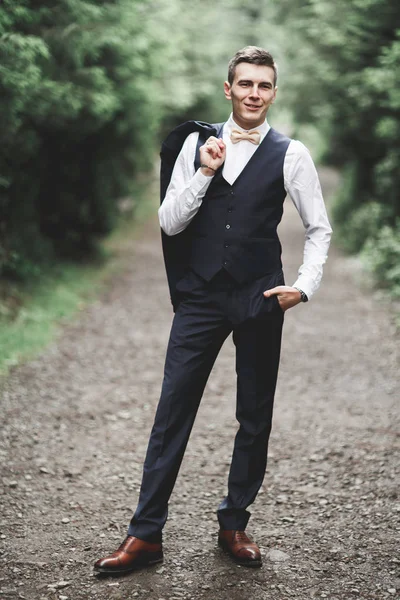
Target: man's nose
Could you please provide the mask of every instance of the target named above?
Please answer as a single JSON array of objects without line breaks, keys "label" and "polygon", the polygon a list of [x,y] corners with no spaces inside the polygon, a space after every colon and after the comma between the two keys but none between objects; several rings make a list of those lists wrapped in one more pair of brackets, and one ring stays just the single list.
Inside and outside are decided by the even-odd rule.
[{"label": "man's nose", "polygon": [[254,97],[259,97],[259,92],[258,85],[253,85],[252,89],[251,90],[251,96]]}]

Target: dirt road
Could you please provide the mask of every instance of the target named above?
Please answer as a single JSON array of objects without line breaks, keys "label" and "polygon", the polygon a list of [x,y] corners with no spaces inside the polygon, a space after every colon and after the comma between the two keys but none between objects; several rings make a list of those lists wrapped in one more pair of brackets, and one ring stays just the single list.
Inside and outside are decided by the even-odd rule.
[{"label": "dirt road", "polygon": [[[398,481],[396,477],[396,420],[400,386],[398,341],[386,303],[356,283],[350,264],[333,247],[321,288],[310,304],[297,306],[286,314],[283,350],[268,468],[262,491],[253,507],[249,531],[262,547],[265,564],[257,571],[234,565],[216,546],[216,507],[226,491],[226,481],[236,424],[234,416],[235,383],[232,341],[227,342],[212,373],[170,505],[170,518],[164,533],[165,564],[118,579],[99,579],[92,575],[92,562],[120,544],[136,502],[144,454],[160,389],[165,349],[172,316],[161,258],[158,227],[154,219],[132,246],[130,265],[111,282],[107,293],[64,329],[57,342],[35,360],[14,370],[2,386],[2,463],[0,598],[79,600],[262,600],[326,598],[332,600],[399,598],[400,583],[396,545],[399,529]],[[292,282],[301,259],[303,234],[299,217],[288,199],[281,231],[287,283]],[[333,175],[322,173],[325,192],[334,185]]]}]

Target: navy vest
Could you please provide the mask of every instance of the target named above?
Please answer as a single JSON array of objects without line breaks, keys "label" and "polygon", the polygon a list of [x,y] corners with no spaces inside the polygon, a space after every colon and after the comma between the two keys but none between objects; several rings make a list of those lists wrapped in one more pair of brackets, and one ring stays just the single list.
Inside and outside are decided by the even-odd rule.
[{"label": "navy vest", "polygon": [[240,284],[256,279],[264,275],[281,269],[281,246],[277,233],[277,227],[282,218],[284,201],[286,194],[284,187],[283,168],[286,153],[290,139],[271,128],[256,151],[234,183],[230,185],[222,176],[222,167],[218,170],[209,187],[198,212],[188,228],[191,238],[190,268],[207,281],[223,268]]}]

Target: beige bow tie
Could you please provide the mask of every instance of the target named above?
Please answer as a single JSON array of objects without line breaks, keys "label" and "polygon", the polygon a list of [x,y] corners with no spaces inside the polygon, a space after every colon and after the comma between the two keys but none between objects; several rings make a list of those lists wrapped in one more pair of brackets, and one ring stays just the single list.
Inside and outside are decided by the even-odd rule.
[{"label": "beige bow tie", "polygon": [[235,144],[243,140],[247,140],[256,145],[259,145],[261,137],[259,130],[254,130],[250,132],[242,131],[237,129],[233,129],[230,137],[233,144]]}]

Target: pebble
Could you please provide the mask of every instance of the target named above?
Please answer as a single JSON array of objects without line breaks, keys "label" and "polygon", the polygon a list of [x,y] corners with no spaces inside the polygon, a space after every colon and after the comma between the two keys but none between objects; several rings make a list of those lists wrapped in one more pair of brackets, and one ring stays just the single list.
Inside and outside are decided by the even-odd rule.
[{"label": "pebble", "polygon": [[50,583],[47,587],[50,589],[62,589],[68,587],[71,583],[71,581],[67,581],[61,580],[61,581],[51,584]]},{"label": "pebble", "polygon": [[61,520],[61,521],[63,524],[67,524],[70,523],[70,519],[66,517]]},{"label": "pebble", "polygon": [[273,562],[282,562],[287,560],[291,557],[288,554],[282,551],[276,549],[272,549],[268,552],[267,557]]},{"label": "pebble", "polygon": [[278,504],[283,504],[288,502],[288,497],[286,495],[282,494],[276,497],[275,502]]},{"label": "pebble", "polygon": [[389,593],[392,595],[396,594],[396,588],[389,588],[388,590],[388,594]]},{"label": "pebble", "polygon": [[18,482],[16,481],[10,481],[12,482],[8,482],[10,483],[8,484],[10,488],[16,488],[18,486]]}]

